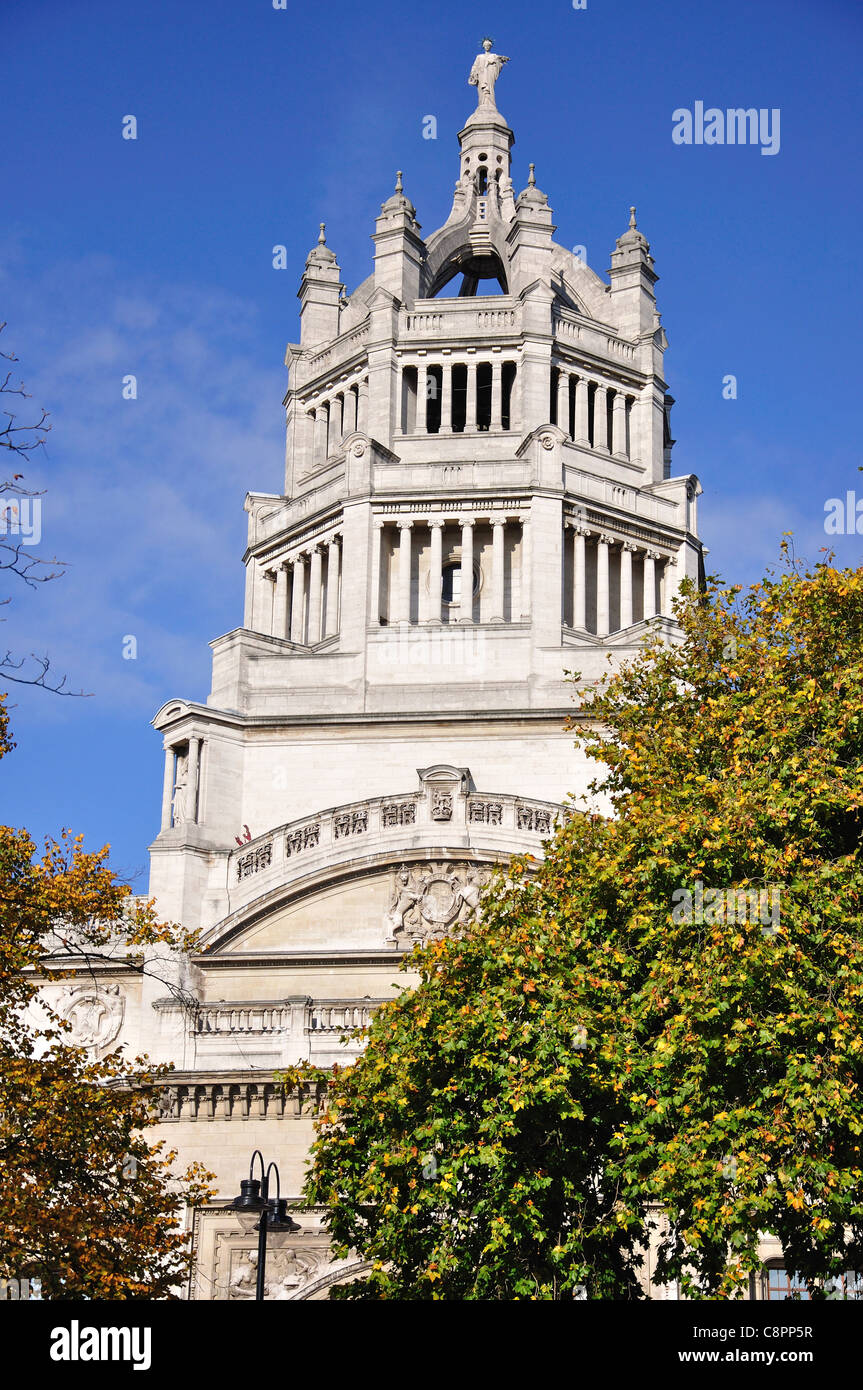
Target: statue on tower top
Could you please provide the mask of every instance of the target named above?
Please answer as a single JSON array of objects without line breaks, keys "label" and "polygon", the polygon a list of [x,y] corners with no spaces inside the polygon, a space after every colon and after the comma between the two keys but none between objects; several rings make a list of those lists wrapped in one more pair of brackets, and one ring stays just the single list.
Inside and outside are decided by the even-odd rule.
[{"label": "statue on tower top", "polygon": [[476,56],[469,77],[469,84],[478,87],[478,106],[497,109],[494,94],[495,84],[504,64],[509,61],[508,57],[490,53],[494,41],[487,36],[482,42],[483,52]]}]

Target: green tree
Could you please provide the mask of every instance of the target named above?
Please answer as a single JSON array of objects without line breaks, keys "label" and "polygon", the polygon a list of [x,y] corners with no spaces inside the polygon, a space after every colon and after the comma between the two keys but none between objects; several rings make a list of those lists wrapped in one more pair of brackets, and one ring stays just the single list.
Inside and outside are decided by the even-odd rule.
[{"label": "green tree", "polygon": [[333,1240],[373,1261],[370,1279],[341,1291],[357,1298],[530,1299],[636,1297],[644,1243],[653,1239],[656,1281],[679,1279],[688,1297],[737,1297],[759,1265],[759,1231],[778,1236],[788,1265],[819,1298],[844,1271],[863,1268],[863,953],[860,834],[863,787],[863,570],[838,570],[827,560],[809,571],[791,562],[744,593],[739,587],[686,593],[677,608],[683,639],[671,645],[652,644],[599,687],[579,688],[572,726],[600,768],[592,791],[609,799],[615,815],[575,814],[556,832],[540,865],[518,860],[485,893],[482,923],[412,955],[419,983],[377,1013],[362,1058],[334,1078],[314,1151],[307,1196],[330,1205]]},{"label": "green tree", "polygon": [[[31,1012],[42,984],[67,978],[72,957],[79,968],[116,952],[119,939],[126,968],[146,969],[146,957],[165,948],[187,948],[191,940],[182,930],[158,922],[152,904],[135,901],[107,866],[107,849],[86,854],[79,837],[47,842],[41,857],[27,832],[0,826],[0,1279],[38,1279],[43,1298],[139,1299],[170,1296],[189,1270],[189,1241],[177,1222],[180,1204],[206,1199],[210,1175],[196,1164],[181,1174],[174,1173],[174,1155],[147,1141],[146,1130],[151,1121],[146,1092],[167,1069],[150,1067],[144,1058],[127,1059],[119,1049],[94,1062],[65,1038],[70,1026],[45,1004],[35,1022]],[[0,696],[0,757],[9,749],[7,713]]]}]

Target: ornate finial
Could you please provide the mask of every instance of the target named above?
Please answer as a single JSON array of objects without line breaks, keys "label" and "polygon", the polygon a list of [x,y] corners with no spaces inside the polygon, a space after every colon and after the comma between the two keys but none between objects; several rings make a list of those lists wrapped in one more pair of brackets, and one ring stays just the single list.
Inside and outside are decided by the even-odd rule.
[{"label": "ornate finial", "polygon": [[630,212],[629,229],[636,230],[636,208],[633,204],[630,208]]},{"label": "ornate finial", "polygon": [[318,239],[318,245],[326,245],[325,228],[325,223],[321,222],[319,225],[320,229]]},{"label": "ornate finial", "polygon": [[397,175],[395,187],[395,192],[399,194],[403,194],[402,175],[402,170],[397,171]]},{"label": "ornate finial", "polygon": [[529,171],[528,186],[532,188],[536,186],[535,169],[535,163],[529,163]]}]

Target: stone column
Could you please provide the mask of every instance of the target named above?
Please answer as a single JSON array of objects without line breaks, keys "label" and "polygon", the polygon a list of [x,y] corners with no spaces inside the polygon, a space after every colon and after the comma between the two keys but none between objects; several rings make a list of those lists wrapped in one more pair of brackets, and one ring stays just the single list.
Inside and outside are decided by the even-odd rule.
[{"label": "stone column", "polygon": [[292,565],[292,595],[290,640],[296,643],[301,643],[305,642],[304,625],[305,591],[305,568],[304,557],[301,555],[294,558]]},{"label": "stone column", "polygon": [[257,630],[270,635],[273,629],[275,585],[275,572],[271,570],[261,570],[262,588],[262,603],[261,622]]},{"label": "stone column", "polygon": [[442,365],[442,379],[441,414],[440,433],[451,433],[452,429],[452,360],[445,360]]},{"label": "stone column", "polygon": [[626,447],[626,400],[622,391],[615,389],[613,401],[612,426],[612,452],[615,457],[623,459],[627,458]]},{"label": "stone column", "polygon": [[370,623],[377,627],[380,623],[380,585],[383,521],[373,518],[372,525],[371,568],[370,585]]},{"label": "stone column", "polygon": [[461,562],[460,573],[461,589],[458,622],[472,623],[473,619],[473,518],[463,516],[460,520],[461,530]]},{"label": "stone column", "polygon": [[589,533],[586,527],[575,525],[574,531],[573,584],[573,627],[581,631],[586,630],[586,538]]},{"label": "stone column", "polygon": [[343,435],[347,435],[353,433],[357,428],[357,396],[351,385],[347,385],[345,392],[345,412],[343,422]]},{"label": "stone column", "polygon": [[580,375],[576,380],[575,401],[575,442],[585,446],[589,444],[588,425],[588,380]]},{"label": "stone column", "polygon": [[337,399],[334,395],[328,402],[327,448],[326,453],[327,458],[335,452],[340,440],[340,409]]},{"label": "stone column", "polygon": [[408,519],[403,519],[398,521],[399,535],[398,601],[397,620],[400,624],[408,624],[410,620],[411,572],[412,540],[411,536],[412,520]]},{"label": "stone column", "polygon": [[427,432],[428,369],[426,363],[420,363],[417,369],[416,433],[423,434]]},{"label": "stone column", "polygon": [[168,746],[165,750],[165,756],[161,820],[161,830],[170,829],[172,816],[172,802],[174,782],[174,765],[175,755],[173,747]]},{"label": "stone column", "polygon": [[620,623],[621,629],[627,629],[633,624],[632,573],[632,557],[636,548],[631,542],[625,542],[622,547],[621,557],[620,580],[621,589],[620,594]]},{"label": "stone column", "polygon": [[593,445],[594,449],[608,452],[607,388],[601,383],[597,385],[594,400],[594,438]]},{"label": "stone column", "polygon": [[319,465],[325,461],[327,454],[327,407],[323,404],[319,404],[314,410],[314,442],[313,461],[314,465]]},{"label": "stone column", "polygon": [[505,518],[493,517],[492,522],[493,543],[492,564],[492,601],[491,622],[504,622],[505,580]]},{"label": "stone column", "polygon": [[492,359],[491,419],[490,429],[499,432],[502,428],[502,366],[501,359],[497,356]]},{"label": "stone column", "polygon": [[444,525],[444,520],[435,518],[429,521],[430,537],[430,576],[429,580],[431,616],[429,620],[434,623],[440,623],[442,618],[442,536]]},{"label": "stone column", "polygon": [[557,400],[557,426],[569,436],[569,373],[561,367],[558,373]]},{"label": "stone column", "polygon": [[193,823],[197,822],[198,783],[200,760],[200,739],[192,736],[189,740],[189,749],[187,771],[186,800],[186,821]]},{"label": "stone column", "polygon": [[600,533],[598,538],[597,549],[597,635],[603,637],[608,635],[610,622],[609,601],[609,546],[611,542],[610,537]]},{"label": "stone column", "polygon": [[470,359],[467,364],[467,378],[466,411],[465,432],[475,432],[477,427],[477,363],[475,359]]},{"label": "stone column", "polygon": [[358,384],[357,417],[357,422],[356,427],[359,432],[367,433],[368,423],[368,377],[362,377]]},{"label": "stone column", "polygon": [[272,635],[279,638],[285,638],[287,633],[288,615],[287,605],[288,593],[288,577],[286,568],[284,564],[280,564],[276,570],[276,583],[272,630]]},{"label": "stone column", "polygon": [[656,616],[655,583],[655,562],[660,558],[659,553],[654,550],[649,549],[645,551],[644,562],[643,595],[643,618],[647,620]]},{"label": "stone column", "polygon": [[530,513],[524,513],[519,518],[521,525],[521,558],[520,581],[520,595],[521,617],[523,621],[529,621],[531,616],[531,585],[532,563]]},{"label": "stone column", "polygon": [[309,607],[308,640],[309,644],[317,643],[320,639],[321,633],[322,568],[322,555],[320,546],[316,545],[311,550]]},{"label": "stone column", "polygon": [[329,637],[335,634],[338,630],[340,575],[340,548],[337,536],[327,541],[327,591],[324,636]]}]

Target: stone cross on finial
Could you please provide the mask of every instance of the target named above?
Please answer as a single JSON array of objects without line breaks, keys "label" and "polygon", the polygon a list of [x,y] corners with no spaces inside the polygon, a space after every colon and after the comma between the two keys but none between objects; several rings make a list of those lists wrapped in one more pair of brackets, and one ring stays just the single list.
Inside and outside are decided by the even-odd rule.
[{"label": "stone cross on finial", "polygon": [[469,84],[478,87],[478,106],[497,110],[494,96],[495,84],[504,64],[510,60],[504,56],[490,53],[494,41],[487,35],[482,42],[483,51],[475,58],[469,77]]}]

